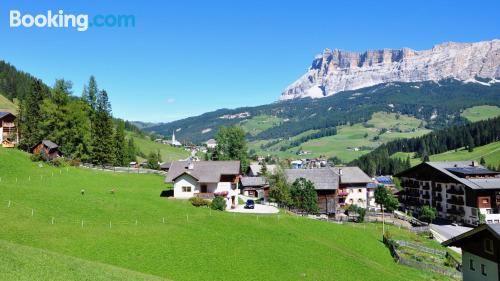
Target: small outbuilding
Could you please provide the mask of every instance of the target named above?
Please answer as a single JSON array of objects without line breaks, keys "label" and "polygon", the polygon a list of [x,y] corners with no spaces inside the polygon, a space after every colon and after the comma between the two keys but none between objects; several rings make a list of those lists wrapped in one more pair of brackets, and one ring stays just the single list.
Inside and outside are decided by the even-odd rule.
[{"label": "small outbuilding", "polygon": [[500,280],[500,224],[483,224],[469,231],[443,242],[443,246],[451,246],[460,247],[462,250],[462,272],[464,281],[488,281],[486,280],[496,281]]},{"label": "small outbuilding", "polygon": [[267,181],[264,177],[240,177],[240,185],[244,196],[260,199],[267,201],[269,194],[269,185]]},{"label": "small outbuilding", "polygon": [[34,154],[37,155],[41,155],[42,158],[47,161],[51,161],[57,158],[62,156],[62,154],[59,149],[59,146],[55,143],[49,140],[43,140],[35,145],[30,151]]}]

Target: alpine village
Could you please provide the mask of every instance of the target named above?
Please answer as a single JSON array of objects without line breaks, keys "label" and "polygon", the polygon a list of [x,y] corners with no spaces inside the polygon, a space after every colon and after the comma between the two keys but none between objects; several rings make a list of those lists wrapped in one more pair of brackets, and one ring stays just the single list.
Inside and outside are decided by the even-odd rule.
[{"label": "alpine village", "polygon": [[[305,75],[285,89],[278,102],[262,106],[220,110],[167,123],[152,123],[114,118],[107,91],[91,75],[81,93],[74,92],[72,81],[60,79],[50,85],[6,62],[0,62],[0,221],[0,265],[7,267],[6,280],[407,280],[500,280],[500,40],[471,43],[445,43],[424,51],[389,49],[359,53],[327,49],[316,57]],[[378,72],[380,80],[366,78],[364,72]],[[414,69],[412,79],[404,79],[405,67]],[[355,81],[341,88],[342,79]],[[29,261],[20,266],[16,259]],[[427,66],[425,57],[435,63]],[[461,60],[473,52],[475,57]]]}]

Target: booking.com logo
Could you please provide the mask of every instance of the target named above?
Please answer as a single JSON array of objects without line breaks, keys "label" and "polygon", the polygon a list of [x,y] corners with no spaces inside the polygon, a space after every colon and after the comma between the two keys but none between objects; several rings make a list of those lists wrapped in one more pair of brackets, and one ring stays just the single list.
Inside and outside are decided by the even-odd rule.
[{"label": "booking.com logo", "polygon": [[46,14],[39,14],[35,15],[29,14],[23,14],[17,10],[10,10],[10,28],[17,28],[22,27],[29,28],[33,27],[44,28],[75,28],[76,30],[81,32],[86,31],[91,27],[135,27],[135,15],[117,15],[109,14],[105,15],[99,14],[91,17],[87,14],[81,14],[77,15],[71,14],[65,14],[63,10],[59,10],[58,12],[54,13],[49,9]]}]

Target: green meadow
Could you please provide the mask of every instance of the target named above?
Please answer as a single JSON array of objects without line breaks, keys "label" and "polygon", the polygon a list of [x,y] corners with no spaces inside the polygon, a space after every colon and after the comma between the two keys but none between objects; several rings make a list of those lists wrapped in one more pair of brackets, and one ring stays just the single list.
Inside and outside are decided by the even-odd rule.
[{"label": "green meadow", "polygon": [[469,108],[465,110],[461,113],[461,116],[467,119],[472,122],[475,122],[495,117],[500,115],[500,108],[496,106],[483,105],[481,106],[476,106]]},{"label": "green meadow", "polygon": [[[486,162],[485,166],[491,165],[497,168],[500,164],[500,141],[474,148],[475,149],[471,152],[464,148],[461,148],[457,150],[453,150],[438,154],[432,155],[429,157],[431,161],[477,161],[479,162],[482,156]],[[422,162],[419,158],[414,158],[414,153],[397,152],[390,157],[398,157],[402,159],[406,159],[409,154],[410,157],[411,165],[414,166]]]},{"label": "green meadow", "polygon": [[[293,216],[282,212],[278,215],[248,215],[211,211],[205,208],[195,208],[186,201],[158,197],[165,188],[163,177],[155,175],[124,174],[69,167],[57,168],[29,161],[28,155],[18,150],[0,149],[0,249],[0,260],[5,266],[8,280],[159,280],[163,278],[171,280],[448,280],[444,277],[396,264],[381,240],[381,226],[377,224],[350,224],[340,225]],[[388,228],[395,238],[411,240],[423,240],[410,232],[393,227]],[[440,247],[437,243],[426,241],[436,247]]]},{"label": "green meadow", "polygon": [[[137,134],[130,132],[126,132],[127,138],[133,138],[135,146],[147,156],[151,152],[157,153],[159,151],[163,161],[171,161],[184,159],[190,156],[190,152],[183,149],[184,148],[173,147],[169,145],[154,142],[149,136],[141,136]],[[137,160],[145,160],[141,158]]]}]

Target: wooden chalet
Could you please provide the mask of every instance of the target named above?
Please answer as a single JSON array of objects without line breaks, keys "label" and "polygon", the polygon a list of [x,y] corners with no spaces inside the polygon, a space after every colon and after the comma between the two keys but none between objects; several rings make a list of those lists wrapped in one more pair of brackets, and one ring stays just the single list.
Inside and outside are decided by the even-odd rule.
[{"label": "wooden chalet", "polygon": [[15,122],[16,116],[13,114],[9,112],[0,112],[0,142],[2,145],[2,147],[6,147],[9,148],[14,147],[15,144],[18,143],[18,131],[16,127]]},{"label": "wooden chalet", "polygon": [[47,161],[51,161],[57,158],[62,156],[62,154],[59,150],[59,146],[53,142],[49,140],[43,140],[35,145],[31,150],[31,153],[38,155],[38,154],[42,156],[43,159]]}]

